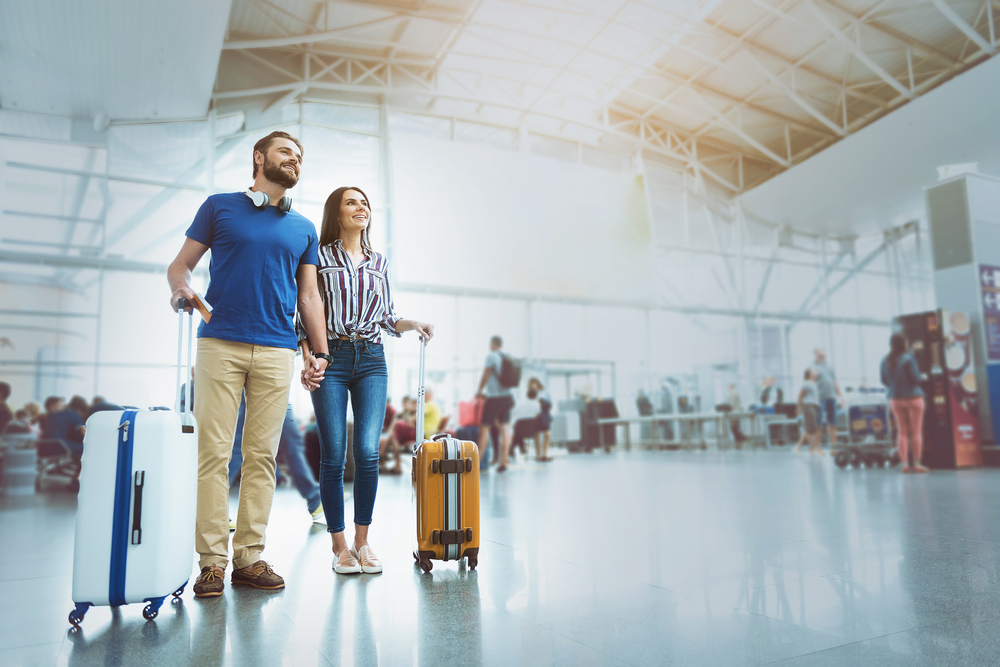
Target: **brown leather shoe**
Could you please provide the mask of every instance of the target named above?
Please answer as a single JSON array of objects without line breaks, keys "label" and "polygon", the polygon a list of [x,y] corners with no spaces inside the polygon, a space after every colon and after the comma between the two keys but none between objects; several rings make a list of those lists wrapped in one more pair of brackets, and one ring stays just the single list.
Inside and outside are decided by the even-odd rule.
[{"label": "brown leather shoe", "polygon": [[249,585],[259,589],[270,590],[274,590],[283,589],[285,585],[283,578],[276,574],[264,560],[260,560],[250,566],[240,569],[234,569],[231,578],[232,585]]},{"label": "brown leather shoe", "polygon": [[216,597],[222,595],[224,590],[224,568],[217,566],[207,566],[202,569],[200,574],[193,587],[196,598]]}]

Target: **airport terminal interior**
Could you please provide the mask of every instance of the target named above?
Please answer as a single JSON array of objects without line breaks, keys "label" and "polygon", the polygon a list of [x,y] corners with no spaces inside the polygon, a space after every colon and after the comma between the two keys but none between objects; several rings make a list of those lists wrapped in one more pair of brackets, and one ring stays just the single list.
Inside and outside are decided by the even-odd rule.
[{"label": "airport terminal interior", "polygon": [[0,667],[268,665],[1000,665],[1000,355],[1000,1],[986,0],[40,0],[0,5]]}]

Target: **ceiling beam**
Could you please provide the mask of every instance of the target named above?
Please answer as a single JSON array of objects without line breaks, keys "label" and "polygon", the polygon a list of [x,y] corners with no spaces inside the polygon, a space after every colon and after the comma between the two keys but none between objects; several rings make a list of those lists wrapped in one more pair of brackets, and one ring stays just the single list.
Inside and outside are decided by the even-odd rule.
[{"label": "ceiling beam", "polygon": [[824,27],[839,41],[849,49],[851,53],[882,79],[905,97],[912,100],[916,96],[911,91],[881,67],[849,37],[843,33],[817,5],[814,0],[803,0],[804,4],[810,9]]},{"label": "ceiling beam", "polygon": [[222,50],[232,50],[267,48],[308,44],[326,41],[344,36],[348,32],[386,26],[395,24],[407,18],[404,14],[398,13],[390,16],[349,26],[318,32],[274,38],[256,38],[240,40],[227,40],[223,42]]},{"label": "ceiling beam", "polygon": [[775,74],[768,69],[751,51],[745,50],[744,52],[759,71],[801,107],[805,111],[828,127],[841,137],[846,136],[846,130],[835,123],[810,104]]},{"label": "ceiling beam", "polygon": [[[383,95],[388,97],[407,96],[437,98],[488,105],[526,113],[525,107],[499,100],[493,101],[467,95],[459,95],[423,89],[401,89],[381,84],[370,85],[344,84],[328,82],[310,82],[310,88],[329,91]],[[688,155],[667,149],[648,140],[644,142],[639,136],[604,126],[594,122],[579,118],[572,118],[536,109],[530,113],[537,116],[556,120],[590,130],[626,139],[632,144],[679,161],[685,164],[692,165],[698,162]],[[273,94],[289,90],[296,86],[296,82],[241,90],[220,91],[213,94],[213,100],[238,98]],[[699,164],[699,168],[721,185],[734,192],[739,192],[740,188],[721,175],[706,166]]]},{"label": "ceiling beam", "polygon": [[932,4],[957,28],[964,34],[983,51],[991,55],[997,55],[997,50],[993,45],[988,42],[960,16],[943,0],[932,0]]}]

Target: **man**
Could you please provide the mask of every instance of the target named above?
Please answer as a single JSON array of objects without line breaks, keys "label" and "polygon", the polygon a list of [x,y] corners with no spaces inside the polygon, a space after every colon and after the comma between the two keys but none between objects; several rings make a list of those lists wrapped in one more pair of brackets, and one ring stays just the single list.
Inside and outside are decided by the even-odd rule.
[{"label": "man", "polygon": [[428,387],[425,391],[425,411],[424,432],[423,436],[425,440],[429,440],[436,434],[440,432],[439,428],[442,418],[441,409],[434,400],[434,393],[432,389]]},{"label": "man", "polygon": [[503,359],[501,351],[502,345],[502,337],[494,336],[490,342],[490,353],[486,356],[485,366],[477,393],[477,397],[486,399],[483,410],[479,433],[478,444],[481,451],[488,442],[489,429],[493,426],[497,426],[500,432],[500,438],[494,443],[499,445],[499,465],[497,473],[506,472],[510,445],[512,440],[511,417],[514,400],[511,389],[501,385],[500,381]]},{"label": "man", "polygon": [[14,417],[7,403],[11,393],[11,386],[5,382],[0,382],[0,433],[2,433],[8,424],[12,421]]},{"label": "man", "polygon": [[[275,456],[285,415],[297,340],[293,322],[297,305],[313,350],[327,353],[323,307],[316,281],[318,239],[314,224],[293,210],[286,194],[298,181],[303,152],[299,141],[284,132],[273,132],[253,146],[253,185],[244,192],[211,195],[197,213],[177,258],[169,265],[168,276],[175,312],[179,298],[196,299],[189,278],[203,255],[211,248],[210,282],[205,299],[213,309],[211,320],[199,326],[193,409],[198,423],[199,463],[196,548],[200,556],[201,573],[193,587],[197,598],[222,596],[228,558],[228,470],[241,395],[246,387],[247,417],[244,429],[242,479],[234,544],[232,583],[268,590],[283,589],[284,581],[261,557],[275,485]],[[318,357],[313,370],[325,372],[327,361]]]},{"label": "man", "polygon": [[834,446],[837,442],[836,429],[836,417],[837,407],[844,404],[843,396],[834,370],[826,362],[826,352],[821,348],[815,348],[814,353],[815,360],[812,367],[817,376],[815,380],[819,394],[820,404],[820,424],[827,423],[830,445]]},{"label": "man", "polygon": [[[738,413],[742,411],[742,400],[736,384],[732,383],[728,385],[729,393],[726,401],[732,413]],[[737,446],[741,446],[748,439],[742,431],[739,419],[731,419],[730,425],[734,440]]]}]

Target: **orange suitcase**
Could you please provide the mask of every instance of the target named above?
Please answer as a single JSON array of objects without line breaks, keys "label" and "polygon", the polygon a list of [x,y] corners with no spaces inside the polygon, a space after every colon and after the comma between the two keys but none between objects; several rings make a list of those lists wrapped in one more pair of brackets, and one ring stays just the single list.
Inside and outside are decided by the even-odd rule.
[{"label": "orange suitcase", "polygon": [[[425,573],[432,569],[432,560],[455,561],[466,559],[469,569],[475,569],[478,563],[480,536],[479,507],[480,501],[479,478],[479,452],[475,442],[461,441],[446,434],[439,434],[415,445],[412,466],[413,505],[416,522],[416,542],[413,555],[418,564]],[[424,416],[424,364],[425,342],[421,339],[416,430],[422,440]]]}]

